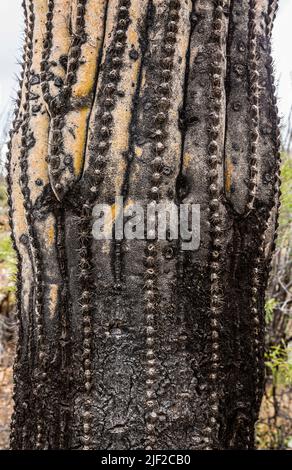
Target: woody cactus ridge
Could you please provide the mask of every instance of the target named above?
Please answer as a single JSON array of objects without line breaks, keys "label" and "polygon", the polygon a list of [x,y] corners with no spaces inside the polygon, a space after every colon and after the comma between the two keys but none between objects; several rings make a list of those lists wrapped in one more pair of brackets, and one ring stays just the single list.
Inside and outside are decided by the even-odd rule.
[{"label": "woody cactus ridge", "polygon": [[[21,80],[7,162],[10,220],[18,264],[17,299],[19,334],[14,370],[14,410],[11,423],[11,449],[249,449],[254,447],[254,428],[263,392],[264,362],[264,297],[277,230],[280,189],[280,139],[271,53],[271,34],[278,1],[272,0],[24,0],[25,34]],[[201,242],[198,251],[182,251],[181,240],[96,240],[92,235],[92,209],[98,202],[109,204],[115,214],[114,200],[123,195],[125,205],[139,201],[146,205],[151,201],[196,204],[201,206]]]}]

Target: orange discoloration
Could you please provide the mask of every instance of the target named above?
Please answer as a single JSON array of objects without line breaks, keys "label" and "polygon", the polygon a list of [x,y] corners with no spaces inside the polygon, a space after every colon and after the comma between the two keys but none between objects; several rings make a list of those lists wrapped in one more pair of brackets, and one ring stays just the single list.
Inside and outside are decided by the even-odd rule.
[{"label": "orange discoloration", "polygon": [[141,157],[143,153],[143,149],[141,147],[135,146],[135,156],[140,157]]},{"label": "orange discoloration", "polygon": [[87,121],[89,113],[89,107],[85,107],[78,110],[70,112],[66,118],[66,124],[63,133],[65,153],[73,156],[73,162],[74,172],[77,177],[80,175],[83,166],[84,152],[86,139]]},{"label": "orange discoloration", "polygon": [[84,63],[80,65],[77,74],[77,81],[72,90],[72,96],[76,98],[80,98],[88,96],[92,91],[95,80],[97,64],[97,57],[100,51],[104,17],[105,5],[105,1],[88,0],[87,2],[85,16],[85,29],[87,36],[87,42],[81,46],[81,58],[84,59]]},{"label": "orange discoloration", "polygon": [[138,39],[138,37],[137,32],[131,29],[129,29],[128,38],[129,42],[132,44],[136,44]]},{"label": "orange discoloration", "polygon": [[17,239],[21,237],[21,235],[28,232],[25,212],[24,205],[24,200],[22,192],[19,183],[21,172],[19,163],[20,163],[21,137],[18,133],[12,139],[12,158],[11,162],[12,168],[12,200],[14,212],[13,218],[14,222],[14,228],[15,238]]},{"label": "orange discoloration", "polygon": [[132,206],[133,204],[134,206],[134,200],[130,198],[129,198],[126,203],[124,207],[124,212],[126,212],[128,208]]},{"label": "orange discoloration", "polygon": [[183,159],[184,167],[187,168],[189,167],[190,162],[192,158],[192,156],[188,153],[186,152],[184,155]]},{"label": "orange discoloration", "polygon": [[144,68],[142,71],[141,87],[141,89],[144,89],[146,85],[146,72]]},{"label": "orange discoloration", "polygon": [[119,110],[115,113],[117,114],[116,119],[117,125],[119,122],[118,130],[120,131],[115,133],[115,138],[113,138],[111,146],[111,150],[118,153],[127,150],[129,140],[128,125],[130,121],[131,117],[131,113],[129,109],[124,108],[118,104],[116,109]]},{"label": "orange discoloration", "polygon": [[[33,90],[39,97],[36,103],[40,106],[40,112],[32,113],[30,120],[30,128],[33,134],[35,141],[35,145],[28,152],[28,184],[30,188],[30,196],[33,203],[35,202],[37,198],[43,190],[43,186],[36,186],[35,181],[40,178],[45,186],[49,182],[48,169],[46,159],[48,152],[49,121],[49,117],[46,111],[45,103],[42,98],[42,94],[40,84],[37,84],[33,86]],[[43,39],[43,32],[45,28],[47,7],[47,0],[40,0],[35,3],[35,23],[33,47],[33,51],[32,68],[35,73],[40,73],[40,64],[42,57],[42,49],[40,45]]]},{"label": "orange discoloration", "polygon": [[94,78],[96,67],[96,57],[90,45],[85,44],[82,51],[87,64],[86,70],[84,70],[78,74],[80,76],[78,81],[73,89],[72,94],[75,98],[80,98],[85,97],[91,93],[93,88],[94,82]]},{"label": "orange discoloration", "polygon": [[[54,73],[60,77],[65,78],[65,72],[63,68],[59,63],[60,56],[68,53],[70,47],[71,39],[69,31],[69,27],[70,21],[69,17],[70,7],[71,0],[55,0],[54,5],[54,10],[56,13],[53,17],[53,42],[50,56],[50,60],[58,64],[54,68]],[[54,90],[54,95],[60,91],[58,89]]]},{"label": "orange discoloration", "polygon": [[225,189],[227,193],[229,193],[231,192],[232,176],[233,169],[233,165],[230,160],[231,159],[227,159],[226,163],[225,172]]},{"label": "orange discoloration", "polygon": [[52,225],[48,228],[47,237],[48,241],[50,245],[53,245],[54,244],[55,236],[55,230],[53,225]]},{"label": "orange discoloration", "polygon": [[115,220],[116,214],[116,204],[113,204],[111,207],[111,216],[113,221]]}]

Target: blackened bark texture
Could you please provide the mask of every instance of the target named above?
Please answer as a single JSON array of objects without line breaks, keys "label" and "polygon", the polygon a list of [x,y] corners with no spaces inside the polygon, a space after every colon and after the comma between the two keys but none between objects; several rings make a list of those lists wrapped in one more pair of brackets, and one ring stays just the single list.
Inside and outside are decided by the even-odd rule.
[{"label": "blackened bark texture", "polygon": [[[7,168],[11,225],[18,262],[17,292],[19,323],[19,339],[15,364],[15,405],[11,428],[12,449],[175,449],[207,449],[254,448],[254,430],[263,391],[264,295],[276,235],[279,200],[280,141],[271,54],[271,33],[278,2],[266,0],[24,0],[25,38],[21,87],[11,137]],[[92,210],[97,202],[110,204],[115,215],[115,196],[123,196],[126,206],[139,201],[144,207],[152,201],[201,204],[201,244],[197,251],[183,251],[181,241],[137,240],[95,240],[92,235]]]}]

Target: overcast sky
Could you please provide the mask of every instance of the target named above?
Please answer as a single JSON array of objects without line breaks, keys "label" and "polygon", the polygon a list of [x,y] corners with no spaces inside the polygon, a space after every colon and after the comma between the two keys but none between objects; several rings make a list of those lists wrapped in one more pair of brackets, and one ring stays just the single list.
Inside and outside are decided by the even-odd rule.
[{"label": "overcast sky", "polygon": [[[5,119],[6,110],[10,108],[11,98],[15,93],[17,86],[14,76],[18,73],[17,58],[21,56],[22,31],[23,27],[22,20],[21,4],[22,0],[1,0],[0,3],[0,111],[0,136],[1,136]],[[284,120],[286,119],[292,102],[292,55],[291,51],[292,37],[292,0],[280,0],[280,7],[274,30],[273,45],[273,52],[275,60],[276,72],[276,76],[279,81],[279,87],[278,91],[279,101],[279,108]]]}]

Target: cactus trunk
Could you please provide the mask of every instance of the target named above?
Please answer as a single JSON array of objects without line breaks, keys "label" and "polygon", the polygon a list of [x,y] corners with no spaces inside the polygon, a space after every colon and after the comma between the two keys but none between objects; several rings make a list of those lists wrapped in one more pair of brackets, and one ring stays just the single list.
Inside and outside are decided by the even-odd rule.
[{"label": "cactus trunk", "polygon": [[[21,88],[11,136],[7,166],[11,228],[18,262],[17,288],[19,335],[14,369],[15,387],[10,446],[14,449],[246,449],[254,447],[254,430],[263,392],[264,366],[264,296],[276,237],[279,202],[280,141],[271,54],[271,33],[278,2],[270,0],[24,0],[25,34]],[[182,250],[182,240],[129,240],[123,239],[97,240],[92,236],[93,208],[98,203],[109,204],[116,215],[115,198],[123,195],[125,205],[139,201],[145,208],[151,201],[201,205],[201,240],[198,250]]]}]

